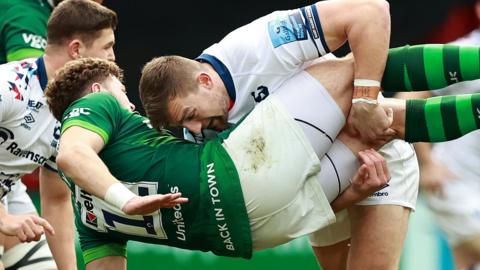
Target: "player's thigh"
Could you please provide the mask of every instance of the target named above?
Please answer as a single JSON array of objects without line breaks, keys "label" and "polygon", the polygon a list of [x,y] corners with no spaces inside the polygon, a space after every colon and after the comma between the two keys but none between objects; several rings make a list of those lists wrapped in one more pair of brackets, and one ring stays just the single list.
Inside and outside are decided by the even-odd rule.
[{"label": "player's thigh", "polygon": [[346,116],[348,115],[351,105],[351,100],[353,92],[354,61],[352,57],[326,59],[325,61],[317,62],[306,69],[306,71],[320,83],[325,88],[344,114]]},{"label": "player's thigh", "polygon": [[373,205],[365,206],[357,205],[350,208],[351,236],[351,243],[350,254],[348,262],[348,269],[368,269],[372,270],[377,269],[385,270],[394,269],[398,269],[400,257],[408,226],[408,222],[411,209],[397,205]]},{"label": "player's thigh", "polygon": [[318,262],[322,268],[322,269],[327,270],[341,270],[346,269],[348,254],[349,253],[350,239],[348,239],[329,246],[320,247],[312,246],[313,250]]},{"label": "player's thigh", "polygon": [[126,269],[126,257],[122,256],[108,256],[98,259],[97,259],[86,264],[86,269],[89,270],[119,270]]}]

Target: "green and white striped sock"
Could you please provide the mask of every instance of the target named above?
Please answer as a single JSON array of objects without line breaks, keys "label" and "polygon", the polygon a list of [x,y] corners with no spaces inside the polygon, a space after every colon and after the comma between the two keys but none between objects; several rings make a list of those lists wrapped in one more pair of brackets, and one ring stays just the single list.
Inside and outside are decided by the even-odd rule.
[{"label": "green and white striped sock", "polygon": [[443,88],[454,83],[470,80],[480,79],[480,47],[476,46],[465,46],[432,44],[425,45],[407,46],[391,49],[389,51],[386,67],[382,81],[383,91],[392,92],[416,91],[433,90]]},{"label": "green and white striped sock", "polygon": [[480,93],[475,94],[452,96],[443,96],[426,99],[415,99],[407,100],[406,105],[405,141],[412,142],[441,142],[455,139],[480,128]]}]

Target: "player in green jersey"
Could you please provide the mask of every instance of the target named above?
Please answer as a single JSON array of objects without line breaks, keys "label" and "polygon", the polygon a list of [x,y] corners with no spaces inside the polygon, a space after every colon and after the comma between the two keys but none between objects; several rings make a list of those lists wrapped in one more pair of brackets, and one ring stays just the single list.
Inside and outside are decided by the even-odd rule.
[{"label": "player in green jersey", "polygon": [[0,17],[0,40],[3,40],[0,44],[0,64],[12,61],[15,61],[32,57],[38,57],[42,55],[47,43],[46,38],[46,27],[48,18],[52,10],[52,5],[46,0],[29,0],[25,1],[17,0],[0,1],[0,10],[2,10]]},{"label": "player in green jersey", "polygon": [[[198,250],[211,251],[218,255],[250,257],[252,251],[272,247],[313,231],[333,221],[333,214],[328,201],[314,176],[319,173],[319,161],[298,129],[279,104],[267,102],[258,107],[237,127],[202,145],[194,144],[174,137],[165,131],[154,131],[147,119],[128,110],[129,102],[118,79],[121,73],[113,63],[100,60],[83,59],[67,65],[49,86],[46,93],[51,110],[57,118],[62,118],[62,136],[57,162],[74,195],[78,230],[88,269],[100,267],[107,269],[118,269],[125,266],[125,245],[128,239]],[[145,215],[128,216],[107,201],[112,184],[120,179],[130,190],[140,195],[182,192],[183,196],[188,197],[188,203],[175,205],[170,209],[145,209]],[[361,200],[388,180],[382,158],[374,152],[367,151],[360,154],[366,164],[354,179],[354,183],[346,194],[352,199]],[[258,148],[250,149],[235,139],[247,138],[240,134],[250,127],[260,127],[254,121],[268,115],[268,111],[273,111],[276,117],[269,117],[270,129],[256,134],[264,134],[255,138],[250,136]],[[261,156],[268,157],[274,149],[286,151],[277,155],[280,159],[263,162]],[[274,141],[281,132],[283,138],[291,138],[292,143],[285,145],[283,140]],[[184,198],[172,200],[172,204],[185,202]],[[251,161],[242,165],[237,161],[245,158]],[[254,151],[257,158],[248,157]],[[93,92],[109,92],[88,95]],[[298,165],[291,169],[289,165]]]}]

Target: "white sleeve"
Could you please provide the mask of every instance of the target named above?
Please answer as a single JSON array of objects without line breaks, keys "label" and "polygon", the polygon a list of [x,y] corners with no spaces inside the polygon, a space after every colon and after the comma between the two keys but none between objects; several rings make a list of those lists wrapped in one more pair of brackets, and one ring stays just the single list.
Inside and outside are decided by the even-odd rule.
[{"label": "white sleeve", "polygon": [[226,36],[223,40],[204,51],[204,53],[218,56],[226,63],[229,68],[239,66],[246,70],[253,70],[257,72],[267,72],[279,74],[287,74],[299,69],[306,62],[317,58],[329,53],[315,6],[315,4],[304,8],[285,11],[277,11],[260,18],[249,24],[235,30]]}]

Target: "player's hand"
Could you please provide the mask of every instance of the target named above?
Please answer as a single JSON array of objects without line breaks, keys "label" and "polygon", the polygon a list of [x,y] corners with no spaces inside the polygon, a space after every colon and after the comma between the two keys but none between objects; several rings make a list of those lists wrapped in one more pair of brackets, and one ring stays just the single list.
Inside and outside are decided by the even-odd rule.
[{"label": "player's hand", "polygon": [[132,215],[146,215],[156,211],[162,208],[171,208],[179,204],[187,203],[189,199],[181,197],[182,193],[171,193],[169,194],[159,194],[144,196],[137,196],[128,201],[122,209],[125,214]]},{"label": "player's hand", "polygon": [[386,161],[379,153],[372,149],[359,152],[359,158],[362,163],[361,167],[359,168],[352,181],[352,189],[357,195],[359,199],[363,199],[371,195],[375,192],[384,187],[389,181],[391,177],[388,170]]},{"label": "player's hand", "polygon": [[422,163],[422,166],[420,166],[420,186],[426,191],[440,196],[444,196],[444,192],[443,188],[446,183],[453,180],[457,178],[443,163],[437,160],[433,160],[431,161]]},{"label": "player's hand", "polygon": [[372,145],[373,146],[381,146],[395,138],[396,132],[391,126],[393,122],[393,110],[390,108],[386,110],[379,105],[363,103],[352,104],[351,110],[347,122],[347,132],[352,136],[359,136],[363,141]]},{"label": "player's hand", "polygon": [[35,215],[28,214],[26,215],[14,215],[6,214],[0,221],[0,231],[6,235],[12,236],[16,236],[21,242],[25,242],[38,241],[43,234],[47,232],[53,235],[55,234],[53,227],[44,219]]}]

